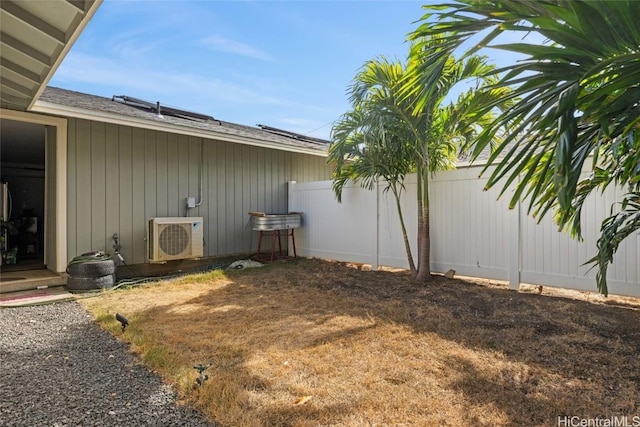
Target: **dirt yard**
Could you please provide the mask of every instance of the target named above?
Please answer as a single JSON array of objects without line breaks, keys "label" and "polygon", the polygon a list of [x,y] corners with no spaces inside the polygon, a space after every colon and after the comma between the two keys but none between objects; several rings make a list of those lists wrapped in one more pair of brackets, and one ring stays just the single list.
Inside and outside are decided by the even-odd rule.
[{"label": "dirt yard", "polygon": [[[426,285],[417,284],[403,271],[362,271],[348,264],[296,258],[261,268],[204,274],[162,283],[109,292],[98,297],[81,300],[103,326],[119,338],[131,344],[132,350],[178,389],[185,404],[193,405],[224,426],[558,426],[558,417],[607,418],[617,416],[640,417],[640,301],[573,292],[552,292],[532,287],[518,293],[489,281],[449,280],[437,275]],[[131,326],[123,333],[114,316],[117,311],[128,317]],[[196,386],[197,364],[209,365],[202,386]]]}]

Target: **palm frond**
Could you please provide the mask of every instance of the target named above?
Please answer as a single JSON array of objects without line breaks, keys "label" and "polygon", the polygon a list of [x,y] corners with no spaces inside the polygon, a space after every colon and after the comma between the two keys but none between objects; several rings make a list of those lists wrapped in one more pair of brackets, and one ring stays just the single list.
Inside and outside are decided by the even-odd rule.
[{"label": "palm frond", "polygon": [[[459,0],[459,2],[424,7],[432,11],[424,16],[421,24],[409,37],[421,47],[430,37],[437,37],[441,42],[435,50],[423,49],[423,57],[415,66],[414,83],[423,85],[413,92],[423,106],[432,96],[431,90],[424,89],[433,77],[431,71],[444,67],[447,56],[468,43],[472,43],[463,56],[467,58],[485,47],[524,55],[524,59],[495,71],[501,78],[484,90],[511,88],[508,105],[489,123],[485,123],[468,150],[474,158],[499,140],[489,161],[498,163],[489,177],[487,187],[502,184],[502,194],[510,186],[514,186],[511,207],[521,198],[529,198],[529,213],[540,218],[553,209],[558,225],[580,239],[580,213],[586,196],[592,191],[613,184],[634,186],[640,181],[640,148],[638,144],[638,132],[640,128],[640,27],[636,24],[640,13],[640,3],[635,1],[515,0]],[[522,42],[496,43],[504,33],[527,35],[533,32],[546,40],[542,46]],[[581,174],[592,158],[599,159],[592,167],[597,179],[589,181],[581,180]],[[601,237],[606,239],[620,234],[606,234],[603,228]],[[628,221],[616,230],[637,224]],[[615,225],[621,217],[617,214],[610,222]],[[606,270],[602,263],[598,265],[601,273]]]}]

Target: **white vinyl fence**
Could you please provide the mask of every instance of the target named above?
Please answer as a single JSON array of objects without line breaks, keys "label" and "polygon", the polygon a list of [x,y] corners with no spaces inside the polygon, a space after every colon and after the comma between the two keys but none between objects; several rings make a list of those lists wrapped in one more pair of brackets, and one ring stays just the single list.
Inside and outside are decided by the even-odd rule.
[{"label": "white vinyl fence", "polygon": [[[590,195],[583,210],[582,224],[584,241],[580,242],[559,231],[549,214],[540,224],[526,214],[526,206],[519,206],[512,210],[508,209],[509,193],[498,199],[499,188],[482,191],[487,178],[478,178],[480,167],[467,167],[437,173],[431,181],[430,191],[431,249],[431,269],[435,272],[445,272],[452,268],[459,275],[509,281],[512,288],[517,289],[520,283],[547,285],[596,292],[595,269],[582,265],[594,255],[602,219],[608,215],[611,203],[622,198],[622,190],[608,189],[604,194]],[[345,187],[341,203],[337,202],[331,188],[331,181],[289,183],[289,211],[303,212],[303,226],[295,231],[297,255],[351,262],[371,264],[375,270],[380,266],[409,268],[393,194],[384,191],[385,184],[381,182],[375,190],[369,191],[352,184]],[[610,294],[640,296],[640,235],[634,235],[622,242],[616,255],[614,264],[609,267],[608,284]],[[406,179],[402,205],[414,257],[417,245],[417,222],[416,177],[412,175]]]}]

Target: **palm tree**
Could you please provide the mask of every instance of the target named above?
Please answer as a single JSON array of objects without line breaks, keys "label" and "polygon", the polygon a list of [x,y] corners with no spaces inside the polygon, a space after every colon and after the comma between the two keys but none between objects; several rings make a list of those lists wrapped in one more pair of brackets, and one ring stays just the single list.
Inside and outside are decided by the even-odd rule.
[{"label": "palm tree", "polygon": [[397,89],[402,79],[406,68],[399,62],[392,62],[383,57],[366,63],[356,76],[349,91],[353,109],[342,116],[332,129],[332,144],[330,148],[328,161],[334,164],[333,190],[340,202],[344,185],[349,181],[360,182],[364,188],[373,189],[380,178],[386,182],[385,191],[391,191],[394,197],[398,213],[410,270],[413,275],[418,274],[411,251],[400,200],[405,176],[414,170],[415,147],[411,143],[414,139],[411,127],[407,125],[400,111],[409,107],[398,105]]},{"label": "palm tree", "polygon": [[395,200],[410,270],[414,276],[417,272],[412,254],[401,204],[401,194],[404,188],[403,182],[407,174],[412,171],[411,159],[413,149],[408,142],[410,139],[405,136],[406,127],[391,115],[378,115],[379,110],[363,111],[364,105],[359,105],[349,112],[345,113],[332,129],[332,143],[329,153],[329,161],[334,163],[333,191],[340,202],[344,185],[350,181],[360,181],[363,188],[372,189],[381,178],[386,184],[385,192],[391,191]]},{"label": "palm tree", "polygon": [[[424,7],[434,12],[423,16],[423,22],[410,36],[418,42],[426,37],[439,37],[443,42],[440,50],[425,53],[422,63],[416,70],[415,88],[422,81],[422,88],[416,95],[421,105],[429,99],[433,72],[446,63],[447,56],[464,44],[473,42],[473,47],[466,52],[470,55],[487,46],[521,54],[526,58],[499,70],[502,79],[493,88],[512,87],[514,104],[481,132],[474,142],[473,152],[476,156],[506,128],[512,129],[497,147],[486,166],[501,158],[490,176],[487,188],[504,179],[503,193],[511,184],[516,187],[510,203],[512,207],[522,198],[530,199],[529,212],[540,219],[550,210],[555,210],[555,219],[561,228],[570,230],[573,236],[581,238],[580,213],[587,195],[612,184],[628,186],[628,194],[620,201],[621,211],[603,221],[596,256],[589,261],[598,266],[597,287],[607,295],[606,272],[620,241],[640,229],[640,47],[640,27],[636,24],[640,13],[640,3],[634,1],[518,0],[462,0],[458,2]],[[505,31],[523,34],[536,33],[549,40],[545,44],[511,43],[488,46]],[[582,180],[580,174],[590,160],[592,175]],[[476,43],[474,37],[485,37]]]},{"label": "palm tree", "polygon": [[[471,57],[464,61],[456,61],[452,56],[440,70],[432,90],[432,98],[420,108],[416,108],[416,97],[408,90],[407,81],[411,80],[416,61],[420,61],[416,50],[412,49],[406,65],[381,58],[367,62],[363,68],[356,76],[350,90],[350,99],[354,108],[341,118],[333,128],[329,161],[335,162],[334,189],[339,199],[344,184],[350,180],[360,181],[364,187],[371,188],[381,177],[387,184],[386,190],[393,193],[398,211],[410,268],[418,280],[423,281],[430,276],[429,189],[430,173],[453,167],[460,141],[470,138],[478,128],[470,118],[483,119],[468,107],[478,102],[472,90],[459,97],[457,105],[446,105],[446,97],[453,86],[462,81],[489,73],[492,69],[483,57]],[[405,176],[411,171],[418,175],[417,193],[418,209],[418,264],[416,268],[411,252],[400,203],[400,196]],[[435,48],[439,41],[435,39],[425,45]]]}]

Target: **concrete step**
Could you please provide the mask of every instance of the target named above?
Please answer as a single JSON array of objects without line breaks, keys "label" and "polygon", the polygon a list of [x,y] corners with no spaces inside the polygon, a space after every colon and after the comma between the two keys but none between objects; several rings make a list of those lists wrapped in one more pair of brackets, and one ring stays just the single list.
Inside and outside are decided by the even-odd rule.
[{"label": "concrete step", "polygon": [[46,304],[70,300],[75,298],[73,294],[70,293],[62,286],[48,288],[34,289],[23,291],[12,292],[0,294],[0,308],[12,308],[25,306]]},{"label": "concrete step", "polygon": [[67,277],[66,273],[60,275],[47,270],[28,270],[30,271],[2,272],[0,275],[0,294],[7,293],[61,286],[67,285]]}]

